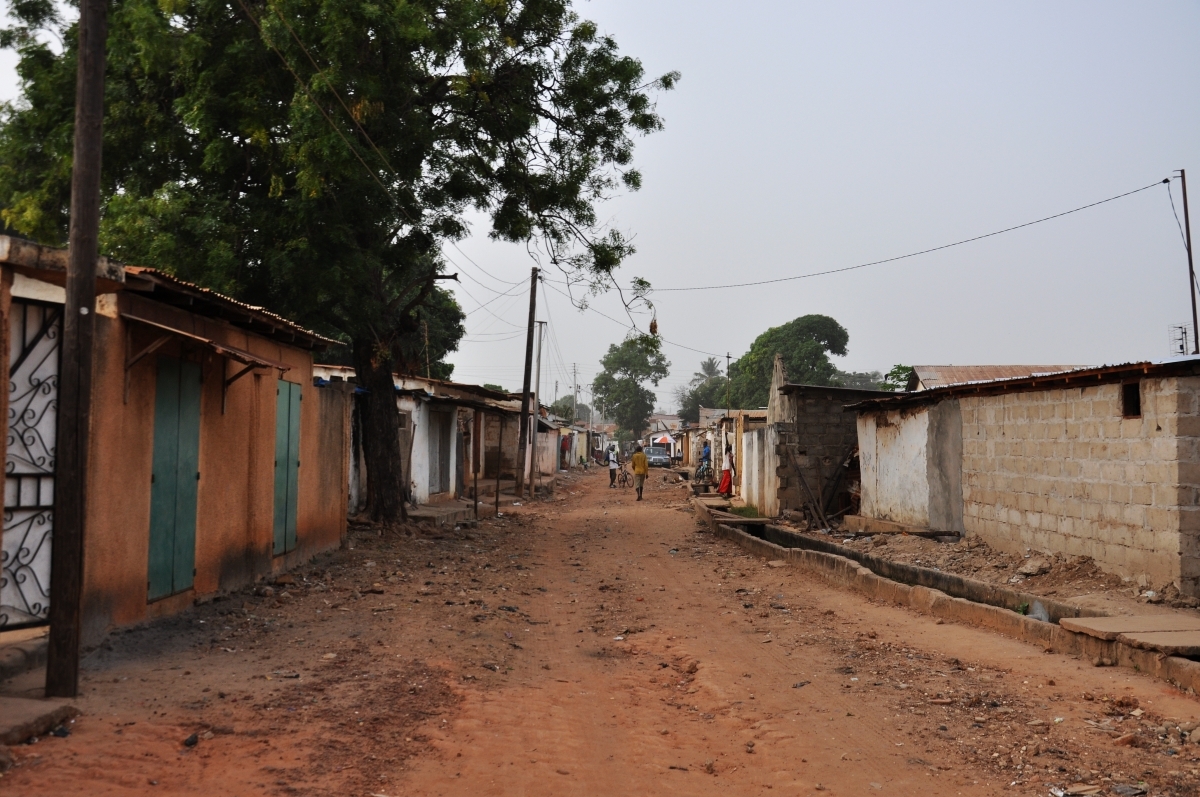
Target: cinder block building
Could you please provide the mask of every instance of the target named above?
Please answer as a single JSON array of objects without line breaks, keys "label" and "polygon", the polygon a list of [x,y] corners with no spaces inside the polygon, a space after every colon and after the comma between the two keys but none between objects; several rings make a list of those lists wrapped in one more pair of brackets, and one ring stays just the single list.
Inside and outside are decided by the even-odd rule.
[{"label": "cinder block building", "polygon": [[934,388],[855,404],[861,457],[862,503],[860,514],[868,523],[872,519],[980,537],[994,547],[1011,552],[1032,550],[1089,556],[1107,570],[1157,587],[1173,582],[1184,595],[1200,593],[1200,357],[1096,367]]},{"label": "cinder block building", "polygon": [[788,383],[781,357],[776,356],[765,422],[743,431],[740,436],[741,446],[740,475],[743,500],[758,507],[761,514],[772,517],[789,510],[798,510],[815,499],[821,503],[828,515],[849,510],[858,479],[854,455],[857,448],[857,432],[854,412],[846,412],[846,405],[892,394],[879,391]]}]

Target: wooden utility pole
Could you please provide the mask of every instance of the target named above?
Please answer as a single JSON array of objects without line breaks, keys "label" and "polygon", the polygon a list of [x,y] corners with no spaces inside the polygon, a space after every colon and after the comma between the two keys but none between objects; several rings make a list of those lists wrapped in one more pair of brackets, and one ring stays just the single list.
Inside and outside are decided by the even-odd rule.
[{"label": "wooden utility pole", "polygon": [[84,567],[87,459],[100,204],[103,107],[107,26],[105,0],[81,0],[78,28],[78,57],[68,253],[63,330],[58,393],[51,577],[50,626],[45,694],[54,697],[75,697],[78,692],[82,586]]},{"label": "wooden utility pole", "polygon": [[540,417],[540,394],[541,354],[546,322],[537,320],[538,330],[538,337],[536,357],[536,373],[533,397],[533,419],[531,429],[531,444],[532,462],[529,481],[530,486],[529,491],[531,498],[536,496],[534,485],[535,477],[539,487],[541,483],[540,464],[540,453],[537,446],[537,424]]},{"label": "wooden utility pole", "polygon": [[475,521],[479,519],[479,494],[478,481],[481,464],[481,460],[484,455],[485,448],[483,442],[484,427],[483,423],[484,415],[482,411],[476,409],[473,414],[472,445],[473,500],[474,514]]},{"label": "wooden utility pole", "polygon": [[1197,311],[1196,280],[1194,268],[1186,178],[1186,171],[1181,168],[1180,172],[1183,201],[1185,237],[1188,259],[1189,271],[1189,294],[1191,298],[1192,315],[1193,321],[1192,333],[1194,344],[1193,354],[1200,355],[1200,329],[1197,325]]},{"label": "wooden utility pole", "polygon": [[519,497],[523,495],[529,433],[530,394],[533,362],[533,349],[538,273],[538,267],[532,267],[531,274],[529,314],[527,332],[526,353],[524,367],[522,399],[518,438],[518,464],[515,480],[514,496]]}]

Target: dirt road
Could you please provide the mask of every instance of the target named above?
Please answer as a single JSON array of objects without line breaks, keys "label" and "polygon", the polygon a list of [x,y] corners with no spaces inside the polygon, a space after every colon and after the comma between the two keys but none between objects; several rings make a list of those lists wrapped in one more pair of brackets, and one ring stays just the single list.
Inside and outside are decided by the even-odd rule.
[{"label": "dirt road", "polygon": [[[1099,668],[970,627],[949,624],[833,589],[811,576],[748,556],[699,527],[680,488],[653,476],[642,503],[594,472],[560,486],[556,500],[519,507],[474,529],[381,536],[366,528],[351,535],[350,548],[318,560],[267,595],[238,594],[197,608],[184,617],[115,635],[87,660],[81,716],[68,736],[18,748],[19,766],[0,779],[0,792],[25,795],[255,794],[444,795],[752,794],[1045,795],[1051,787],[1092,784],[1098,794],[1197,794],[1200,746],[1180,737],[1200,716],[1197,700],[1125,669]],[[5,691],[35,688],[34,676]]]}]

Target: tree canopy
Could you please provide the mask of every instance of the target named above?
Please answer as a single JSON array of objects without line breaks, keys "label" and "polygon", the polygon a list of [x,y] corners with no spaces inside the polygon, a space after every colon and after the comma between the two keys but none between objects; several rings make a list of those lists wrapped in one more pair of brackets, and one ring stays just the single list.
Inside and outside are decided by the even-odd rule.
[{"label": "tree canopy", "polygon": [[655,386],[668,375],[670,364],[662,353],[660,339],[654,335],[631,335],[619,345],[613,343],[601,361],[602,371],[595,379],[592,386],[594,396],[603,413],[615,421],[622,439],[632,439],[640,437],[647,427],[649,416],[653,413],[656,396],[646,383]]},{"label": "tree canopy", "polygon": [[675,396],[680,417],[690,423],[699,423],[699,408],[704,407],[712,408],[725,406],[728,396],[728,378],[723,374],[718,360],[712,356],[701,362],[699,371],[694,374],[688,385],[677,388]]},{"label": "tree canopy", "polygon": [[849,333],[832,317],[811,313],[777,327],[770,328],[755,339],[747,353],[731,364],[729,370],[733,406],[741,408],[766,407],[775,354],[780,353],[790,382],[818,385],[831,385],[836,383],[838,370],[829,359],[829,355],[846,356]]},{"label": "tree canopy", "polygon": [[[632,166],[633,138],[662,128],[648,92],[672,87],[677,74],[647,80],[641,65],[572,11],[569,0],[401,0],[385,5],[359,0],[124,0],[110,10],[104,132],[102,250],[122,261],[154,266],[257,305],[264,305],[348,343],[360,383],[368,389],[366,457],[371,474],[373,515],[395,517],[405,481],[399,474],[398,422],[390,397],[391,372],[400,366],[422,373],[458,343],[462,319],[450,296],[435,287],[442,275],[441,243],[466,236],[468,212],[486,218],[492,238],[529,244],[572,279],[602,290],[632,247],[623,235],[599,222],[594,205],[617,190],[637,190],[642,177]],[[15,24],[0,35],[0,45],[17,50],[22,96],[0,112],[0,221],[39,242],[60,246],[67,238],[76,60],[74,25],[61,21],[51,0],[24,0],[11,6]],[[46,31],[65,44],[60,54],[42,43]]]},{"label": "tree canopy", "polygon": [[910,379],[914,376],[915,372],[913,366],[909,366],[897,364],[884,376],[878,387],[879,390],[894,392],[907,390]]},{"label": "tree canopy", "polygon": [[566,418],[574,420],[585,420],[589,418],[590,409],[588,405],[582,401],[576,402],[571,394],[558,398],[550,407],[551,411],[561,418]]}]

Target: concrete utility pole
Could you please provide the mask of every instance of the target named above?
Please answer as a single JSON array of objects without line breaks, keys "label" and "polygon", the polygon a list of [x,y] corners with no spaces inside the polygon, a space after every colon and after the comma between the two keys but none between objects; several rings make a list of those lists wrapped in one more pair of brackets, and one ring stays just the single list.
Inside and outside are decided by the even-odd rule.
[{"label": "concrete utility pole", "polygon": [[1197,312],[1196,281],[1194,268],[1186,178],[1186,171],[1182,169],[1180,171],[1183,199],[1185,238],[1188,258],[1189,272],[1189,293],[1191,300],[1193,324],[1192,331],[1194,345],[1193,354],[1200,355],[1200,329],[1197,325]]},{"label": "concrete utility pole", "polygon": [[529,314],[527,332],[526,353],[524,367],[521,412],[519,421],[518,444],[518,466],[515,475],[515,483],[514,496],[523,496],[525,471],[527,467],[527,442],[529,438],[529,420],[531,377],[533,362],[533,349],[538,278],[538,267],[532,267],[531,272]]},{"label": "concrete utility pole", "polygon": [[577,415],[578,394],[577,371],[577,366],[573,363],[572,370],[572,386],[573,392],[572,415],[572,424],[573,424]]},{"label": "concrete utility pole", "polygon": [[57,412],[54,520],[51,566],[50,628],[45,692],[48,697],[76,697],[78,690],[82,583],[84,568],[87,463],[100,201],[103,108],[107,27],[105,0],[81,0],[78,28],[78,56],[67,272]]}]

